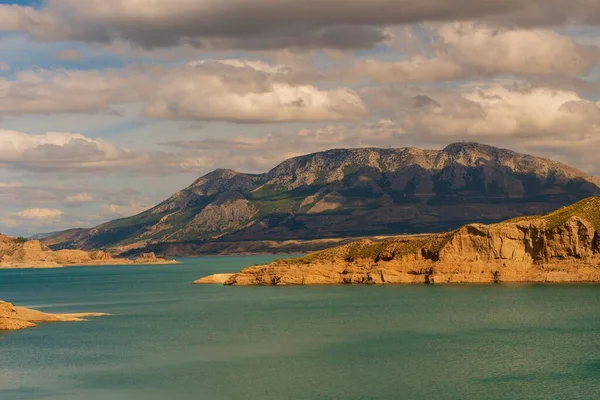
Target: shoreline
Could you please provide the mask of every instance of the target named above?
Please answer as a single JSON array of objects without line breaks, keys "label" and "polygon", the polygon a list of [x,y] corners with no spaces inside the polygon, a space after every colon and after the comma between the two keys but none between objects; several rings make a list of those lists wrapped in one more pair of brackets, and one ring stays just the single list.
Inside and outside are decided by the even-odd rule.
[{"label": "shoreline", "polygon": [[170,265],[183,264],[179,261],[173,260],[167,260],[163,262],[148,262],[138,263],[133,261],[129,262],[117,261],[113,262],[109,262],[88,264],[69,264],[47,265],[32,265],[31,263],[27,264],[18,264],[6,266],[4,265],[0,265],[0,270],[32,269],[57,269],[77,267],[91,267],[114,266],[131,266]]},{"label": "shoreline", "polygon": [[57,314],[49,313],[14,305],[13,303],[7,302],[0,300],[0,332],[5,331],[14,331],[36,327],[41,323],[74,322],[85,322],[88,318],[106,316],[111,314],[94,312]]},{"label": "shoreline", "polygon": [[571,278],[563,276],[561,279],[551,280],[546,279],[532,280],[504,280],[500,282],[495,282],[492,280],[487,280],[437,281],[428,283],[420,281],[374,282],[355,283],[333,282],[329,282],[291,283],[273,283],[267,282],[263,283],[249,282],[239,283],[235,282],[235,278],[239,273],[221,273],[206,276],[192,282],[192,284],[201,285],[245,286],[275,286],[279,287],[292,286],[380,286],[413,286],[417,285],[434,286],[492,286],[525,285],[544,286],[561,285],[600,285],[600,276],[596,279],[579,279],[575,276]]}]

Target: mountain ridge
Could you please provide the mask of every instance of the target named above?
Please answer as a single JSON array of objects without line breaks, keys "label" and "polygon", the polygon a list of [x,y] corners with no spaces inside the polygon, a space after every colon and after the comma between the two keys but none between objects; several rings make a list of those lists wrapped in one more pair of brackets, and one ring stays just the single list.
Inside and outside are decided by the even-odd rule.
[{"label": "mountain ridge", "polygon": [[545,212],[593,194],[600,194],[600,180],[559,162],[471,142],[452,143],[440,151],[410,147],[392,149],[370,148],[334,149],[287,159],[264,174],[249,174],[227,169],[218,169],[199,178],[190,185],[156,206],[138,215],[105,223],[86,231],[73,230],[73,235],[55,235],[43,240],[53,248],[108,249],[114,252],[148,251],[163,243],[226,241],[315,239],[325,237],[346,237],[382,234],[412,233],[452,229],[468,222],[466,215],[474,221],[491,222],[517,216]]}]

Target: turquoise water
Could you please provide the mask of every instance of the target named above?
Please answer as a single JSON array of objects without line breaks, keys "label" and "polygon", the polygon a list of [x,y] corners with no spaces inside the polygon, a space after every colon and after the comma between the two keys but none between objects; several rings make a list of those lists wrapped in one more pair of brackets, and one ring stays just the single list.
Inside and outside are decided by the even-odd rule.
[{"label": "turquoise water", "polygon": [[0,335],[0,399],[134,399],[282,400],[287,399],[600,399],[600,286],[386,286],[284,287],[232,287],[191,285],[190,281],[209,273],[236,270],[246,265],[266,261],[269,257],[223,257],[186,260],[181,266],[92,267],[48,270],[0,271],[0,298],[51,312],[108,312],[114,314],[85,323],[43,325],[39,328]]}]

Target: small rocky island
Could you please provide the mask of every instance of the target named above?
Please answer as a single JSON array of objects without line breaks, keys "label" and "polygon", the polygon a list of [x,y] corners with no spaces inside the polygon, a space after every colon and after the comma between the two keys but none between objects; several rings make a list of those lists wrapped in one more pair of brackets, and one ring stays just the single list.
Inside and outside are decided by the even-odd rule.
[{"label": "small rocky island", "polygon": [[90,317],[105,316],[109,314],[101,313],[89,313],[67,314],[52,314],[44,313],[39,311],[16,306],[14,304],[6,302],[0,300],[0,331],[13,330],[18,330],[35,327],[39,323],[66,322],[76,322],[85,321],[85,318]]},{"label": "small rocky island", "polygon": [[119,258],[114,258],[108,253],[101,251],[65,250],[60,250],[54,251],[37,240],[30,240],[22,238],[13,238],[0,234],[0,268],[51,268],[71,266],[98,265],[117,265],[140,264],[173,264],[178,262],[160,257],[158,257],[153,253],[142,254],[135,259]]},{"label": "small rocky island", "polygon": [[269,265],[254,266],[232,274],[222,274],[201,279],[194,283],[219,283],[229,285],[302,285],[325,284],[421,284],[526,282],[537,283],[573,283],[600,282],[600,197],[590,197],[568,207],[564,207],[544,216],[523,217],[491,225],[472,224],[448,233],[399,237],[380,241],[364,240],[314,253],[298,259],[278,260]]}]

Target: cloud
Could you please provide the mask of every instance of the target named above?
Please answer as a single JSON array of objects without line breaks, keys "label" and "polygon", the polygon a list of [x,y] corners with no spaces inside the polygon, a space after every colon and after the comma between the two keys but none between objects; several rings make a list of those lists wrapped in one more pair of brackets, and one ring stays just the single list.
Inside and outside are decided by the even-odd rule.
[{"label": "cloud", "polygon": [[63,215],[63,211],[57,209],[39,208],[34,208],[30,209],[26,209],[19,212],[15,214],[17,216],[21,218],[28,219],[33,219],[54,220],[59,218]]},{"label": "cloud", "polygon": [[302,129],[292,134],[278,133],[261,136],[240,136],[230,139],[213,139],[189,140],[165,142],[163,146],[185,149],[189,152],[206,160],[206,164],[239,169],[246,171],[261,172],[271,168],[285,159],[317,151],[321,151],[333,148],[352,147],[385,147],[398,144],[404,133],[397,124],[389,120],[382,120],[377,122],[372,122],[350,125],[332,125],[314,129]]},{"label": "cloud", "polygon": [[111,143],[101,139],[92,139],[78,133],[52,132],[40,135],[0,129],[0,168],[41,172],[54,172],[59,171],[76,173],[80,172],[117,169],[122,170],[141,168],[150,163],[150,158],[148,154],[132,152],[116,146]]},{"label": "cloud", "polygon": [[138,214],[150,208],[149,206],[143,203],[133,201],[126,204],[113,204],[102,206],[100,211],[100,215],[108,219],[133,216]]},{"label": "cloud", "polygon": [[[0,129],[0,170],[15,171],[28,171],[37,174],[58,174],[57,176],[74,178],[84,176],[96,176],[99,171],[111,174],[138,176],[143,175],[152,176],[164,176],[193,171],[203,171],[214,166],[215,161],[196,153],[187,151],[175,152],[155,151],[151,152],[131,151],[99,138],[93,139],[78,133],[60,132],[51,132],[44,134],[31,134]],[[0,199],[10,189],[10,196],[25,196],[24,188],[31,191],[29,187],[22,188],[12,183],[1,183],[0,188]],[[61,201],[66,198],[54,192],[50,193],[45,189],[41,189],[35,197],[48,201]],[[87,200],[86,193],[70,189],[67,203],[82,203]],[[16,189],[20,189],[17,194]]]},{"label": "cloud", "polygon": [[65,203],[73,205],[74,204],[82,204],[94,202],[94,199],[92,195],[88,193],[78,193],[76,194],[70,195],[65,198]]},{"label": "cloud", "polygon": [[514,88],[496,85],[490,87],[469,89],[458,94],[450,93],[433,94],[430,96],[436,103],[404,110],[398,115],[405,131],[439,138],[454,138],[474,136],[480,139],[490,136],[511,137],[570,136],[577,138],[584,134],[599,134],[600,110],[596,103],[582,99],[574,92],[570,92],[543,88]]},{"label": "cloud", "polygon": [[144,114],[156,118],[210,120],[223,120],[237,122],[274,122],[297,121],[345,120],[361,118],[367,111],[359,96],[353,91],[346,89],[323,90],[309,84],[294,84],[286,82],[286,77],[289,73],[285,67],[253,62],[245,62],[239,61],[216,61],[196,63],[191,67],[168,72],[162,77],[155,92],[145,104]]},{"label": "cloud", "polygon": [[394,62],[373,60],[366,60],[357,63],[344,72],[336,71],[331,73],[332,77],[344,77],[352,79],[365,79],[387,82],[418,82],[456,80],[476,76],[485,76],[497,74],[531,74],[576,76],[588,74],[600,59],[600,48],[593,46],[584,46],[577,43],[571,38],[546,29],[511,29],[495,28],[479,23],[454,23],[439,25],[434,31],[438,40],[434,46],[434,55],[430,57],[418,55],[407,60]]},{"label": "cloud", "polygon": [[0,189],[15,188],[19,188],[23,186],[21,183],[9,182],[0,182]]},{"label": "cloud", "polygon": [[79,61],[83,59],[83,55],[78,51],[73,49],[67,49],[59,52],[54,55],[55,58],[59,60],[66,61]]},{"label": "cloud", "polygon": [[0,115],[15,115],[26,114],[112,112],[109,106],[136,101],[144,97],[145,84],[148,78],[133,68],[126,68],[121,70],[89,71],[67,70],[45,70],[41,69],[20,71],[12,79],[0,78]]},{"label": "cloud", "polygon": [[424,0],[417,2],[410,0],[355,0],[351,2],[335,0],[257,0],[250,2],[243,0],[157,0],[141,4],[139,0],[46,0],[40,9],[15,5],[0,5],[0,29],[7,31],[22,31],[41,41],[73,40],[105,43],[122,40],[149,48],[174,46],[185,43],[206,49],[274,49],[299,47],[304,48],[330,48],[341,49],[373,47],[388,39],[385,26],[412,24],[424,22],[478,19],[505,26],[557,26],[572,23],[591,25],[600,23],[600,11],[596,0],[530,0],[525,2],[520,0],[488,1],[470,0]]},{"label": "cloud", "polygon": [[207,60],[175,68],[152,67],[133,67],[103,71],[49,70],[20,71],[14,79],[0,79],[0,114],[11,115],[49,113],[86,113],[113,112],[111,106],[129,103],[142,105],[144,114],[149,117],[165,119],[218,120],[237,122],[268,122],[353,120],[361,117],[367,112],[360,98],[354,91],[346,89],[321,89],[308,83],[315,75],[309,71],[295,70],[289,67],[245,60]]}]

